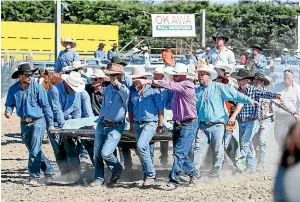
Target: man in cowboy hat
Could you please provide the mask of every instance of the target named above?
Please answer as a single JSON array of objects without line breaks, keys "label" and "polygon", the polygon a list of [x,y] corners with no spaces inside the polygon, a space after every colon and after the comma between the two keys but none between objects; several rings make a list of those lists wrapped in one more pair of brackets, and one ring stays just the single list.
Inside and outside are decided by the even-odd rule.
[{"label": "man in cowboy hat", "polygon": [[[285,103],[279,103],[273,100],[267,99],[261,99],[259,100],[260,106],[258,120],[259,121],[258,126],[258,132],[254,135],[253,140],[253,144],[256,151],[256,155],[258,159],[257,164],[257,171],[264,171],[265,169],[265,162],[266,158],[267,144],[268,134],[271,133],[272,121],[273,123],[274,117],[273,104],[290,114],[292,118],[293,112],[283,104]],[[268,80],[264,74],[258,72],[254,74],[254,78],[253,78],[255,86],[263,90],[269,90],[264,86],[266,86],[270,85],[270,81]]]},{"label": "man in cowboy hat", "polygon": [[[48,98],[54,115],[54,119],[60,129],[64,126],[65,120],[81,118],[81,99],[80,92],[84,91],[85,84],[81,77],[80,73],[72,71],[67,77],[64,77],[62,81],[53,86],[48,92]],[[77,145],[77,140],[73,138],[68,138],[65,136],[60,137],[58,134],[50,134],[49,137],[51,142],[58,166],[60,170],[62,175],[69,173],[74,174],[78,177],[80,176],[80,163],[78,150]]]},{"label": "man in cowboy hat", "polygon": [[137,48],[133,48],[132,51],[133,53],[130,59],[130,62],[133,63],[136,61],[142,60],[141,59],[141,57],[139,53],[141,52],[141,50]]},{"label": "man in cowboy hat", "polygon": [[[241,140],[240,144],[241,150],[241,158],[245,168],[247,159],[247,169],[244,169],[244,171],[251,172],[255,172],[255,166],[254,157],[252,151],[252,138],[256,131],[255,130],[257,127],[258,122],[257,120],[259,116],[259,106],[257,105],[244,104],[244,105],[240,113],[238,114],[237,119],[239,123],[239,131]],[[250,72],[244,69],[240,69],[234,77],[237,79],[239,87],[238,91],[248,96],[253,99],[257,102],[259,102],[261,98],[268,99],[281,99],[280,95],[276,93],[272,93],[271,91],[261,89],[249,84],[249,80],[253,80],[253,76],[250,76]]]},{"label": "man in cowboy hat", "polygon": [[115,150],[120,140],[125,124],[125,116],[126,114],[129,96],[129,86],[131,86],[130,80],[124,75],[124,67],[119,64],[113,64],[103,71],[108,75],[111,84],[106,87],[103,93],[104,94],[104,98],[102,102],[102,107],[99,116],[99,120],[96,131],[94,142],[94,161],[95,167],[94,178],[94,182],[91,183],[91,187],[100,186],[100,187],[104,185],[104,164],[101,162],[104,160],[111,170],[112,174],[110,180],[110,184],[116,183],[120,177],[123,168],[116,157],[113,153]]},{"label": "man in cowboy hat", "polygon": [[6,103],[5,117],[9,119],[10,118],[14,108],[16,108],[16,113],[21,119],[21,137],[29,152],[28,171],[30,176],[29,183],[33,185],[39,185],[40,174],[40,170],[44,171],[45,177],[50,177],[54,174],[54,170],[49,160],[47,159],[42,151],[42,142],[47,124],[50,131],[54,130],[53,114],[50,107],[45,89],[38,83],[33,80],[33,75],[38,69],[31,69],[29,63],[24,63],[19,66],[17,71],[12,74],[11,78],[19,80],[9,88]]},{"label": "man in cowboy hat", "polygon": [[213,39],[216,43],[216,47],[210,50],[210,51],[208,54],[208,56],[209,64],[213,64],[214,65],[219,62],[221,62],[228,65],[233,71],[235,68],[236,62],[235,57],[233,52],[225,46],[225,43],[229,41],[229,37],[225,34],[221,32],[216,32],[212,37]]},{"label": "man in cowboy hat", "polygon": [[166,46],[164,50],[162,52],[162,58],[164,63],[166,67],[169,66],[170,66],[174,67],[175,63],[175,61],[172,51],[169,46]]},{"label": "man in cowboy hat", "polygon": [[111,48],[108,52],[108,55],[107,56],[108,60],[112,60],[112,57],[117,56],[115,57],[120,57],[118,50],[117,52],[117,47],[118,47],[117,43],[114,43],[112,46],[112,50]]},{"label": "man in cowboy hat", "polygon": [[224,151],[223,140],[226,130],[225,125],[229,120],[227,109],[225,105],[225,100],[247,104],[254,104],[254,100],[253,100],[234,89],[227,86],[213,81],[219,77],[213,65],[208,65],[198,69],[198,79],[201,85],[196,90],[199,129],[195,140],[194,155],[194,161],[195,169],[199,170],[203,163],[210,143],[213,150],[213,167],[211,171],[210,178],[214,180],[220,177],[224,156]]},{"label": "man in cowboy hat", "polygon": [[133,80],[133,85],[130,89],[130,94],[128,108],[130,124],[130,130],[134,133],[136,137],[137,147],[141,158],[144,175],[144,182],[142,186],[146,188],[152,187],[154,185],[154,181],[156,174],[151,156],[150,146],[150,142],[152,138],[155,133],[161,133],[163,128],[163,111],[164,107],[163,98],[159,90],[151,87],[149,84],[141,85],[137,82],[134,82],[138,79],[145,79],[152,74],[145,71],[145,69],[140,67],[134,67],[131,75],[129,75]]},{"label": "man in cowboy hat", "polygon": [[113,56],[111,60],[111,64],[118,64],[124,66],[128,65],[127,64],[126,62],[121,61],[120,57],[118,56]]},{"label": "man in cowboy hat", "polygon": [[282,82],[277,82],[274,86],[274,92],[281,94],[284,100],[284,102],[283,102],[288,108],[292,110],[293,114],[294,117],[291,117],[290,114],[276,107],[275,110],[275,138],[279,146],[283,145],[283,140],[286,134],[287,134],[288,128],[294,121],[295,120],[299,120],[300,110],[300,86],[295,82],[294,77],[294,73],[292,70],[288,69],[284,71],[283,80]]},{"label": "man in cowboy hat", "polygon": [[68,66],[71,66],[73,61],[80,61],[80,58],[78,53],[74,50],[72,49],[76,47],[76,43],[73,41],[71,37],[66,37],[65,39],[61,41],[62,46],[66,47],[65,48],[65,50],[61,51],[58,56],[56,63],[55,72],[68,71]]},{"label": "man in cowboy hat", "polygon": [[251,62],[253,62],[253,66],[252,64],[250,68],[250,72],[253,76],[257,71],[263,73],[267,65],[267,63],[266,59],[264,55],[260,54],[261,50],[262,51],[264,50],[259,46],[261,45],[256,44],[251,47],[253,54],[249,56],[249,60],[248,58],[247,63],[248,65]]},{"label": "man in cowboy hat", "polygon": [[150,59],[149,50],[148,46],[145,46],[141,48],[142,52],[144,58],[145,68],[152,66],[151,65]]},{"label": "man in cowboy hat", "polygon": [[195,87],[192,81],[186,78],[188,75],[192,75],[188,71],[188,66],[181,63],[177,63],[174,68],[167,73],[172,74],[173,80],[150,80],[142,79],[136,80],[141,85],[152,84],[150,85],[157,86],[172,90],[173,95],[172,106],[174,126],[173,133],[173,149],[174,147],[173,156],[174,161],[173,165],[172,170],[169,176],[169,183],[165,186],[162,187],[162,189],[167,190],[171,190],[176,189],[179,185],[179,178],[181,170],[184,169],[185,173],[190,177],[189,185],[191,186],[195,185],[195,181],[197,178],[197,173],[194,168],[188,156],[188,155],[191,150],[192,144],[194,140],[198,125],[197,120],[196,100],[195,91]]},{"label": "man in cowboy hat", "polygon": [[102,61],[106,61],[108,59],[106,54],[103,49],[104,49],[105,44],[104,43],[100,43],[97,50],[94,52],[94,56],[95,58],[99,58],[100,62]]},{"label": "man in cowboy hat", "polygon": [[289,58],[290,57],[288,53],[288,49],[286,48],[283,49],[283,54],[281,56],[281,64],[286,64]]}]

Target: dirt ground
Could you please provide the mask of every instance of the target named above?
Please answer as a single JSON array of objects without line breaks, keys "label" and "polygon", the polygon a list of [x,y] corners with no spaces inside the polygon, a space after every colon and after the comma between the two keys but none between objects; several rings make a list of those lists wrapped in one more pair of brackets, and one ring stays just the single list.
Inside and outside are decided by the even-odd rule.
[{"label": "dirt ground", "polygon": [[[145,190],[140,188],[142,177],[141,169],[138,162],[138,159],[134,153],[135,172],[131,173],[123,173],[121,180],[115,188],[94,188],[86,186],[69,183],[54,183],[53,185],[40,187],[31,187],[23,183],[28,179],[27,168],[28,151],[20,139],[19,118],[14,114],[10,120],[5,119],[2,114],[1,153],[1,179],[2,201],[100,201],[200,201],[272,201],[272,189],[274,176],[274,172],[278,154],[274,141],[271,137],[268,155],[268,162],[269,164],[268,171],[262,174],[242,175],[231,176],[227,175],[218,182],[212,183],[207,182],[205,178],[195,187],[191,188],[185,187],[181,187],[171,192],[158,190],[159,185],[167,183],[167,179],[171,166],[167,169],[162,169],[159,164],[159,148],[156,148],[155,159],[155,165],[158,175],[155,188],[149,190]],[[53,152],[50,144],[43,144],[43,151],[55,166],[57,175],[55,179],[59,179],[59,172],[55,163]],[[169,165],[173,162],[170,156]],[[182,180],[188,180],[183,175]],[[92,170],[88,173],[92,176]],[[171,155],[171,148],[169,152]]]}]

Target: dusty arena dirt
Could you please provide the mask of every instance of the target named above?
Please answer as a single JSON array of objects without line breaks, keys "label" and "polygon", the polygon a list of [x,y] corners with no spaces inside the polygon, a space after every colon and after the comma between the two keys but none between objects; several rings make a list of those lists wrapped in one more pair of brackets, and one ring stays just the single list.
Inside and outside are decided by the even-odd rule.
[{"label": "dusty arena dirt", "polygon": [[[71,183],[62,183],[59,174],[54,158],[53,152],[50,144],[43,144],[43,151],[55,166],[57,175],[55,178],[58,181],[48,186],[38,187],[31,187],[25,184],[28,177],[27,170],[27,164],[28,152],[20,137],[19,118],[14,114],[10,120],[5,119],[2,114],[1,153],[1,177],[2,201],[8,202],[17,201],[93,201],[165,201],[173,202],[178,201],[207,201],[211,202],[228,201],[272,201],[272,190],[276,160],[279,154],[276,151],[268,152],[269,167],[267,172],[261,174],[237,175],[235,176],[227,175],[218,182],[209,183],[204,177],[196,187],[191,188],[185,187],[181,187],[171,192],[158,190],[159,186],[167,183],[167,179],[171,166],[166,169],[161,169],[159,161],[159,149],[157,144],[155,156],[155,164],[158,175],[155,188],[148,190],[141,189],[140,187],[142,176],[141,170],[137,156],[134,154],[135,171],[132,173],[123,173],[121,180],[114,188],[94,188],[82,185],[78,185]],[[269,149],[274,146],[274,142],[271,142]],[[173,162],[170,156],[169,165]],[[88,174],[92,176],[92,168]],[[168,151],[171,155],[172,148]],[[183,176],[182,181],[187,179]]]}]

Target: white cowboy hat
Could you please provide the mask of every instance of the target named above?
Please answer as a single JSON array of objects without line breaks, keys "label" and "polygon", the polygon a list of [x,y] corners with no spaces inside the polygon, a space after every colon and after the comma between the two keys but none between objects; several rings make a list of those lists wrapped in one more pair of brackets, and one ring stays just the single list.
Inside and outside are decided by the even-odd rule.
[{"label": "white cowboy hat", "polygon": [[70,66],[68,66],[68,70],[72,71],[73,70],[79,69],[83,67],[84,67],[88,66],[85,64],[81,64],[81,62],[79,61],[75,61],[71,63],[73,64]]},{"label": "white cowboy hat", "polygon": [[141,50],[138,49],[138,48],[134,48],[132,49],[133,53],[137,53],[141,51]]},{"label": "white cowboy hat", "polygon": [[165,68],[165,72],[171,75],[186,75],[193,76],[193,74],[188,72],[189,68],[188,66],[182,63],[175,63],[177,64],[173,67],[175,68],[171,67]]},{"label": "white cowboy hat", "polygon": [[288,52],[288,50],[289,49],[285,48],[284,47],[283,52]]},{"label": "white cowboy hat", "polygon": [[142,49],[140,50],[144,51],[149,50],[148,46],[145,46],[140,48]]},{"label": "white cowboy hat", "polygon": [[201,67],[196,71],[200,72],[198,71],[203,71],[209,73],[211,78],[211,80],[215,80],[218,76],[218,74],[216,70],[214,69],[214,65],[208,64],[210,65],[205,65]]},{"label": "white cowboy hat", "polygon": [[163,67],[161,66],[156,68],[155,67],[154,73],[164,74],[165,72]]},{"label": "white cowboy hat", "polygon": [[66,75],[62,75],[63,80],[76,92],[80,92],[84,91],[85,87],[85,84],[82,78],[80,73],[79,72],[75,72],[71,71],[69,75],[65,76]]},{"label": "white cowboy hat", "polygon": [[223,69],[225,72],[231,73],[233,69],[227,64],[225,64],[222,62],[218,62],[215,64],[215,68]]},{"label": "white cowboy hat", "polygon": [[64,43],[67,42],[71,43],[71,48],[75,48],[76,46],[76,42],[73,41],[71,37],[67,37],[65,38],[61,41],[61,45],[64,46]]},{"label": "white cowboy hat", "polygon": [[110,81],[109,77],[105,75],[106,74],[102,71],[104,70],[98,69],[94,69],[93,74],[92,72],[91,78],[103,78],[105,82],[106,81]]},{"label": "white cowboy hat", "polygon": [[246,53],[250,53],[251,55],[252,52],[249,48],[248,50],[247,48]]},{"label": "white cowboy hat", "polygon": [[136,78],[143,77],[152,76],[152,74],[148,72],[147,73],[144,67],[134,67],[132,71],[132,74],[127,75],[132,78]]}]

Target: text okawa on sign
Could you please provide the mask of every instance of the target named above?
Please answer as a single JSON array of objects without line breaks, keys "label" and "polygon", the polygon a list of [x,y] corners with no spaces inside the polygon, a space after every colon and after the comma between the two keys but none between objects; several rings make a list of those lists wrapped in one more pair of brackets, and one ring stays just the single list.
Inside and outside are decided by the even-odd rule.
[{"label": "text okawa on sign", "polygon": [[195,22],[195,15],[193,14],[151,14],[152,20],[152,37],[196,37]]}]

